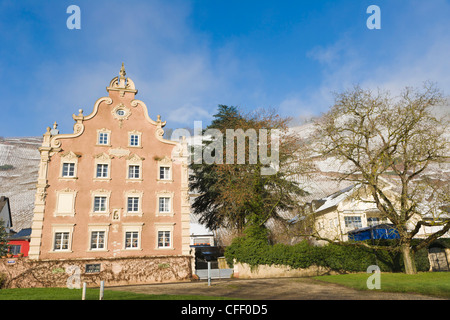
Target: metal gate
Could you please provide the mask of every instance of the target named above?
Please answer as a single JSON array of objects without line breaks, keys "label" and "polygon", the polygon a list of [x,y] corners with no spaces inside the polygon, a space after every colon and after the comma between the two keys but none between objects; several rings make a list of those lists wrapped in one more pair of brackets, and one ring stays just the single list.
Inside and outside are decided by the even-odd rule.
[{"label": "metal gate", "polygon": [[[222,269],[216,268],[218,269],[212,269],[210,270],[211,274],[211,279],[222,279],[231,278],[231,277],[233,273],[233,269]],[[208,270],[206,269],[199,269],[201,270],[196,270],[196,274],[199,278],[201,280],[207,280],[208,278]]]},{"label": "metal gate", "polygon": [[223,251],[219,250],[219,248],[210,246],[196,246],[195,249],[195,274],[202,280],[208,280],[208,263],[210,268],[209,273],[211,279],[219,279],[230,278],[233,273],[233,269],[229,268],[226,263],[225,259],[222,255]]},{"label": "metal gate", "polygon": [[208,261],[197,261],[195,273],[199,278],[201,280],[208,280],[208,271],[209,273],[210,279],[218,279],[231,278],[233,273],[233,269],[228,267],[226,263],[224,258],[220,257],[211,261],[209,261],[209,265],[210,269],[208,270]]}]

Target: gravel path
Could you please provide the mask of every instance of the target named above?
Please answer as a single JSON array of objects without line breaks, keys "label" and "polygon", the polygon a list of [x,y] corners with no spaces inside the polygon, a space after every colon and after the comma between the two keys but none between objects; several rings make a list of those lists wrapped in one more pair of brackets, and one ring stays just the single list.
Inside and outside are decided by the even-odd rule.
[{"label": "gravel path", "polygon": [[218,296],[250,300],[441,300],[437,298],[415,294],[393,293],[382,292],[375,290],[360,291],[334,284],[324,283],[307,278],[278,278],[274,279],[237,279],[213,280],[210,286],[204,281],[140,285],[113,287],[106,288],[112,290],[130,291],[138,293],[153,294],[203,295],[208,296]]}]

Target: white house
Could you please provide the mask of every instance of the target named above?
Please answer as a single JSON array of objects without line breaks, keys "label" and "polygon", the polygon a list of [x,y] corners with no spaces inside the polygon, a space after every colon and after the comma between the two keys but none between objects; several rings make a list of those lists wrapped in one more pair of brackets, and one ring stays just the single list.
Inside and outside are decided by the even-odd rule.
[{"label": "white house", "polygon": [[0,221],[4,226],[7,233],[11,233],[12,222],[11,211],[10,207],[9,198],[1,195],[0,200]]},{"label": "white house", "polygon": [[[391,223],[387,218],[383,217],[369,193],[365,191],[361,184],[355,184],[321,199],[312,201],[304,206],[304,212],[307,216],[314,215],[314,226],[313,232],[321,238],[339,241],[348,241],[348,232],[356,230],[371,227],[381,224],[389,224]],[[414,238],[424,238],[442,229],[442,226],[422,226]],[[427,215],[412,217],[408,227],[412,230],[419,219],[430,220],[434,218]],[[439,219],[450,219],[449,213],[442,213]],[[450,233],[448,232],[442,237],[450,237]],[[387,191],[392,193],[392,190]]]},{"label": "white house", "polygon": [[323,238],[342,241],[348,241],[348,232],[353,230],[372,226],[389,222],[382,218],[380,212],[376,206],[361,190],[361,186],[357,184],[348,187],[321,199],[313,201],[305,206],[305,213],[310,214],[314,214],[315,219],[314,228],[315,234]]}]

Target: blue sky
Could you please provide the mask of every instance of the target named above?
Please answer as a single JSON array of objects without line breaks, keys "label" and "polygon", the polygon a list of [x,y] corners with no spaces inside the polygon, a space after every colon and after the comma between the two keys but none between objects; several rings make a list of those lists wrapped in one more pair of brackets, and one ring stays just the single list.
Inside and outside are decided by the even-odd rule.
[{"label": "blue sky", "polygon": [[[56,120],[62,133],[72,132],[72,114],[83,108],[85,114],[91,113],[95,100],[106,95],[106,87],[124,62],[128,76],[133,79],[139,92],[137,98],[146,102],[151,118],[161,115],[171,128],[192,127],[195,119],[207,125],[219,104],[236,105],[248,111],[258,108],[274,108],[283,115],[299,119],[314,116],[326,111],[333,102],[332,92],[339,92],[357,84],[367,88],[378,87],[396,92],[405,86],[420,86],[425,80],[435,81],[447,96],[450,88],[450,0],[411,1],[315,0],[308,1],[240,0],[195,0],[127,1],[105,0],[86,1],[42,0],[5,0],[0,2],[0,74],[3,78],[0,88],[0,106],[2,111],[0,136],[8,137],[41,135]],[[67,7],[74,4],[81,8],[81,30],[70,30],[66,27]],[[374,4],[381,8],[381,30],[370,30],[366,27],[367,7]]]}]

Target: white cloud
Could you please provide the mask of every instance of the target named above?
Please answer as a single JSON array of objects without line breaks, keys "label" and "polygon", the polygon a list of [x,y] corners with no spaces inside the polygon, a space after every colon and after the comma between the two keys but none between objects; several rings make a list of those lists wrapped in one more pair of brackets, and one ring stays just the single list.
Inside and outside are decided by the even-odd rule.
[{"label": "white cloud", "polygon": [[[242,82],[253,74],[254,66],[248,66],[235,54],[234,48],[226,43],[222,47],[212,48],[204,34],[193,31],[189,24],[190,6],[182,2],[177,5],[163,1],[133,3],[133,10],[123,10],[123,4],[112,2],[105,11],[100,5],[91,2],[79,5],[82,9],[82,32],[89,33],[83,40],[84,48],[72,48],[71,39],[63,36],[61,45],[71,51],[57,59],[50,57],[42,61],[28,74],[38,83],[46,84],[37,88],[32,107],[44,115],[40,120],[42,128],[38,134],[45,131],[45,127],[52,124],[54,120],[58,121],[62,133],[71,132],[73,124],[71,115],[81,108],[89,115],[96,100],[108,94],[105,89],[111,79],[119,74],[120,64],[124,61],[127,74],[135,83],[138,90],[138,98],[147,104],[151,118],[155,118],[158,113],[168,122],[168,126],[189,125],[195,120],[208,121],[216,111],[218,104],[227,104],[236,91],[242,93],[242,88],[238,86],[236,79]],[[69,49],[82,50],[80,54]]]},{"label": "white cloud", "polygon": [[[366,39],[352,38],[345,34],[328,46],[319,46],[311,49],[307,55],[311,59],[320,63],[322,74],[321,85],[311,91],[298,93],[301,101],[297,104],[315,106],[314,111],[326,111],[334,101],[334,93],[350,89],[357,84],[364,88],[375,90],[378,88],[391,91],[394,95],[407,86],[421,87],[425,81],[436,82],[438,86],[446,95],[450,95],[450,60],[448,56],[450,49],[450,21],[446,12],[450,12],[450,6],[448,2],[439,1],[438,3],[420,2],[415,2],[403,12],[398,13],[392,23],[384,23],[382,31],[373,31]],[[286,100],[282,103],[293,103],[293,101]],[[430,20],[430,14],[435,15]],[[375,44],[369,41],[376,41]]]},{"label": "white cloud", "polygon": [[344,56],[348,58],[352,52],[354,56],[353,50],[349,50],[350,48],[350,43],[349,39],[344,36],[339,39],[334,43],[326,47],[322,46],[317,46],[313,48],[308,52],[306,54],[307,57],[317,61],[321,64],[326,67],[332,67],[341,61],[344,57]]},{"label": "white cloud", "polygon": [[204,108],[197,106],[190,105],[186,105],[170,111],[167,118],[167,122],[171,122],[181,125],[179,124],[185,125],[189,127],[194,127],[194,121],[212,120],[212,116],[209,111]]}]

